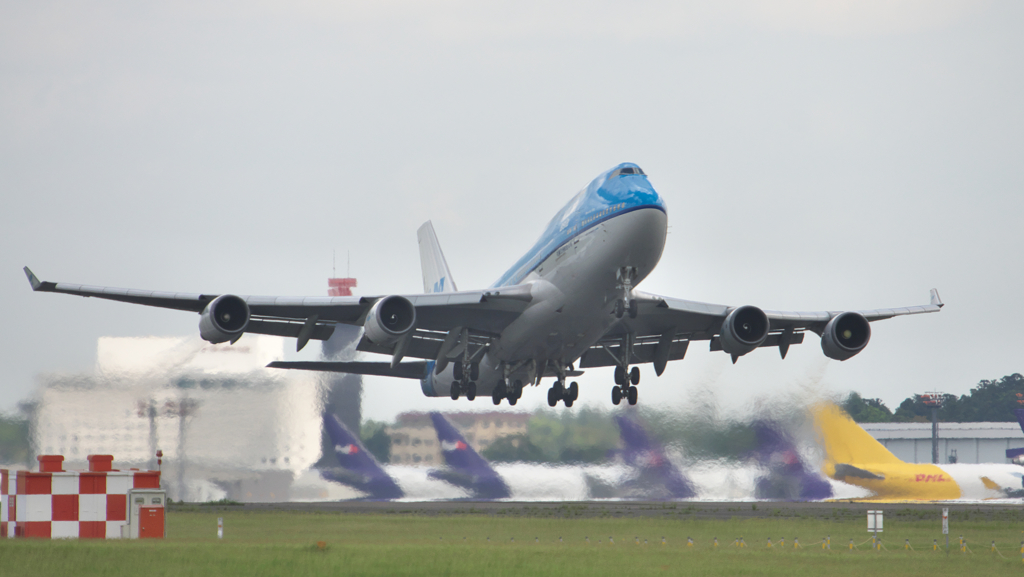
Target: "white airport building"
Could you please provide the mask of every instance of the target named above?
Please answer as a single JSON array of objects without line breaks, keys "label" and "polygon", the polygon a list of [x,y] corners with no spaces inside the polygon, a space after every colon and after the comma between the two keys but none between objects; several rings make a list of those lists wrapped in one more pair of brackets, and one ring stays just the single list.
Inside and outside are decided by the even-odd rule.
[{"label": "white airport building", "polygon": [[[1024,448],[1024,432],[1018,422],[981,422],[977,423],[938,423],[939,452],[939,463],[957,462],[962,463],[1011,463],[1005,456],[1006,449]],[[897,457],[909,463],[932,463],[932,423],[862,423],[862,427],[885,446]]]},{"label": "white airport building", "polygon": [[284,358],[284,340],[278,337],[248,334],[235,344],[214,345],[194,337],[99,338],[96,371],[92,373],[42,375],[31,422],[31,441],[34,453],[64,455],[67,465],[84,467],[88,454],[112,454],[116,463],[134,467],[157,469],[156,450],[163,450],[163,485],[174,500],[202,501],[221,498],[243,501],[286,501],[295,477],[310,468],[321,455],[322,385],[315,374],[297,371],[271,371],[264,368],[268,362]]}]

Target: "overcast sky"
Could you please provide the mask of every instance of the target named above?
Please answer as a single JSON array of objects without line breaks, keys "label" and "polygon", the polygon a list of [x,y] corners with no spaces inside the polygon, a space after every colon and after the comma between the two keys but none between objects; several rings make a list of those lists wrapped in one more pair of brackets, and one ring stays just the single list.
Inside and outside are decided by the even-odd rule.
[{"label": "overcast sky", "polygon": [[[342,277],[347,250],[362,294],[415,293],[422,289],[415,230],[431,218],[460,289],[486,287],[531,246],[551,216],[597,174],[622,161],[638,162],[667,203],[671,230],[660,266],[640,289],[676,297],[781,310],[842,310],[925,304],[934,286],[948,304],[940,314],[876,322],[868,349],[845,363],[825,359],[813,334],[783,362],[775,349],[755,351],[734,365],[698,344],[659,379],[645,366],[640,402],[681,407],[714,394],[727,409],[816,392],[858,391],[894,406],[909,395],[932,389],[962,395],[978,382],[1021,371],[1024,344],[1021,259],[1024,174],[1024,4],[1017,1],[684,2],[420,1],[89,3],[0,0],[0,293],[3,304],[0,410],[30,395],[41,372],[93,370],[97,337],[195,334],[197,315],[30,291],[20,267],[28,264],[44,280],[191,292],[284,295],[324,295],[335,249]],[[413,381],[373,379],[367,381],[365,416],[383,420],[409,408],[488,409],[491,401],[427,400]],[[581,377],[581,401],[607,407],[612,374],[602,369]],[[543,403],[544,391],[528,391],[521,408]]]}]

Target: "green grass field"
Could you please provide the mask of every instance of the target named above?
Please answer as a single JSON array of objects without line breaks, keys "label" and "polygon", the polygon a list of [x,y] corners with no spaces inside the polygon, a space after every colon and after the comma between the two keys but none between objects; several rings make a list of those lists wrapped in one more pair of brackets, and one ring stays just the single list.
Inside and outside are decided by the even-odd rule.
[{"label": "green grass field", "polygon": [[[858,544],[869,538],[863,519],[836,521],[803,518],[707,520],[698,519],[510,517],[477,515],[435,516],[281,512],[209,511],[195,509],[169,512],[165,541],[60,541],[7,539],[0,541],[0,575],[138,576],[143,575],[468,575],[559,575],[563,576],[624,575],[901,575],[1018,575],[1024,572],[1020,551],[1021,527],[1005,521],[957,521],[951,535],[955,550],[949,554],[931,551],[932,540],[943,536],[936,520],[887,520],[883,542],[887,550],[871,551],[867,544],[852,552],[847,547],[851,537]],[[960,553],[954,546],[961,532],[973,553]],[[224,540],[216,538],[217,517],[224,517]],[[821,538],[831,534],[832,551],[821,549]],[[741,535],[749,546],[739,549],[730,544]],[[994,539],[1003,557],[989,552]],[[903,550],[904,539],[909,539],[915,551]],[[802,549],[793,549],[793,537],[799,538]],[[687,547],[687,537],[693,537],[694,547]],[[719,547],[713,549],[712,538],[718,537]],[[777,545],[784,536],[785,550]],[[776,545],[768,549],[769,536]]]}]

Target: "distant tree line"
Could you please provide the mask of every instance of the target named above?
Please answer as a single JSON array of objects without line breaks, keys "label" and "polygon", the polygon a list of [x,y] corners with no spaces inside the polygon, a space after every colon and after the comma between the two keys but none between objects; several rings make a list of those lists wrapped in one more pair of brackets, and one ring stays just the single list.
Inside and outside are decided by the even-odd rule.
[{"label": "distant tree line", "polygon": [[[967,394],[958,397],[951,394],[942,395],[942,404],[937,414],[940,422],[1013,422],[1017,420],[1013,412],[1014,408],[1024,408],[1024,376],[1017,373],[996,380],[983,380]],[[930,422],[932,409],[921,395],[915,395],[904,400],[893,413],[880,399],[866,399],[854,392],[845,399],[843,407],[855,421],[860,423],[879,422]]]},{"label": "distant tree line", "polygon": [[6,414],[0,413],[0,465],[31,465],[30,459],[35,462],[31,450],[29,432],[29,416],[34,405],[25,402],[19,403],[17,414]]}]

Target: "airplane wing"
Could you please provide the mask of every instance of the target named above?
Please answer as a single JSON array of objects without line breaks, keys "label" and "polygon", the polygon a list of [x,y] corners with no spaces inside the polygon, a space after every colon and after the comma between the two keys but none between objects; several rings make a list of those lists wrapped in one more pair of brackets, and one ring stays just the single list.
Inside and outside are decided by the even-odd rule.
[{"label": "airplane wing", "polygon": [[[691,341],[710,341],[711,351],[723,350],[721,336],[724,322],[737,307],[684,300],[636,291],[637,313],[635,318],[622,317],[604,338],[581,357],[579,367],[584,368],[614,366],[620,362],[622,341],[626,335],[633,335],[633,363],[654,363],[659,375],[667,361],[682,359]],[[848,311],[782,311],[764,310],[769,325],[768,334],[758,347],[778,347],[784,358],[790,345],[802,343],[807,330],[822,336],[830,321]],[[930,304],[897,308],[851,311],[862,316],[868,323],[898,316],[937,312],[944,306],[936,289],[931,289]]]},{"label": "airplane wing", "polygon": [[[470,328],[470,338],[477,340],[498,334],[524,310],[532,299],[529,285],[501,289],[413,295],[404,295],[414,306],[416,313],[415,329],[400,356],[428,359],[435,359],[447,334],[453,329]],[[332,335],[335,324],[363,325],[372,306],[385,296],[319,297],[238,296],[248,305],[251,316],[244,332],[299,338],[298,349],[302,348],[309,339],[326,340]],[[220,294],[164,292],[41,281],[26,266],[24,270],[34,291],[59,293],[112,300],[155,307],[202,313]],[[393,354],[395,345],[380,346],[373,344],[364,338],[358,348],[364,351]]]}]

